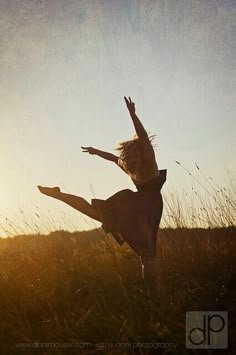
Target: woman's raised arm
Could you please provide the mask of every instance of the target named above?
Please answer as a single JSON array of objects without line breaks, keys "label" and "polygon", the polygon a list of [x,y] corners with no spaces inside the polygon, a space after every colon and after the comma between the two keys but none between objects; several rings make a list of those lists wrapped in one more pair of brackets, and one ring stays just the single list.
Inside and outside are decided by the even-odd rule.
[{"label": "woman's raised arm", "polygon": [[137,116],[135,112],[135,103],[133,102],[132,101],[130,97],[129,96],[129,100],[125,97],[124,97],[126,104],[127,107],[133,122],[135,129],[136,133],[141,140],[144,139],[148,139],[148,135],[142,124],[140,120]]}]

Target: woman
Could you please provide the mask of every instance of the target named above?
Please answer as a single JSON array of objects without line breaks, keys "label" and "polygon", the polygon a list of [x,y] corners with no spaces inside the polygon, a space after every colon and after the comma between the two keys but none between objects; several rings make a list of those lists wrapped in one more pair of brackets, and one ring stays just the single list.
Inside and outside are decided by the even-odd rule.
[{"label": "woman", "polygon": [[120,151],[120,157],[91,147],[82,147],[83,151],[93,155],[97,155],[105,159],[116,163],[123,171],[129,175],[137,188],[136,192],[127,189],[120,191],[106,200],[92,199],[91,204],[81,197],[63,193],[61,192],[59,187],[50,188],[46,187],[38,186],[41,193],[52,197],[62,201],[88,216],[98,221],[102,222],[102,227],[106,233],[111,233],[121,246],[125,240],[140,257],[142,265],[142,272],[146,286],[150,296],[156,298],[157,292],[155,267],[156,247],[156,243],[157,233],[162,215],[163,205],[161,190],[162,186],[166,179],[166,170],[159,170],[155,159],[155,155],[152,144],[152,137],[149,137],[141,122],[135,112],[135,103],[125,97],[125,101],[135,128],[136,134],[132,140],[121,143],[117,150]]}]

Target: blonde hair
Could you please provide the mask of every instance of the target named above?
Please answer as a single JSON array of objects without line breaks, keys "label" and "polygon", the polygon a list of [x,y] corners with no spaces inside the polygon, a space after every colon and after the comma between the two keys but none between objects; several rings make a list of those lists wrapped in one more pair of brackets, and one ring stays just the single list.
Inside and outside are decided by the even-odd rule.
[{"label": "blonde hair", "polygon": [[[136,133],[133,138],[133,139],[126,141],[120,142],[117,148],[116,148],[120,153],[120,162],[125,171],[133,178],[137,178],[137,174],[141,171],[144,165],[144,160],[143,162],[144,157],[143,146],[140,141],[140,140]],[[155,137],[155,135],[148,135],[149,140],[152,145],[153,140]]]}]

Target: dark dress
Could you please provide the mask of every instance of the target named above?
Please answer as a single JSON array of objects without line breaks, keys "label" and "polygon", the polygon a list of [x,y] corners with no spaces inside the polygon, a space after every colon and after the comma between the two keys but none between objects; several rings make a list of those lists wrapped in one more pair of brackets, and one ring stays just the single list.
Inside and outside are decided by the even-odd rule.
[{"label": "dark dress", "polygon": [[95,207],[99,214],[103,229],[107,233],[111,233],[111,234],[121,246],[125,240],[138,255],[152,257],[156,257],[156,244],[157,234],[163,210],[163,202],[161,194],[161,190],[162,186],[166,180],[166,170],[160,170],[160,175],[142,185],[136,185],[137,191],[135,192],[129,189],[126,189],[118,192],[106,200],[92,199],[91,203]]}]

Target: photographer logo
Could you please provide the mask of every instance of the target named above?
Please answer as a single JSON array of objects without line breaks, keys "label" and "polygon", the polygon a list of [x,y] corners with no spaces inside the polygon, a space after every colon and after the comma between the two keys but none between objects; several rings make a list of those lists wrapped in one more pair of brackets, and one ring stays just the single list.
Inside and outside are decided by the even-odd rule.
[{"label": "photographer logo", "polygon": [[199,312],[196,311],[192,312],[186,312],[186,348],[193,349],[224,349],[228,347],[228,316],[227,312],[210,311],[202,312],[204,311]]}]

